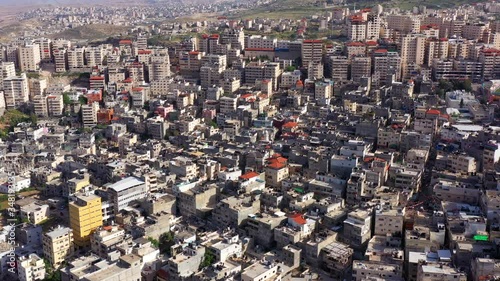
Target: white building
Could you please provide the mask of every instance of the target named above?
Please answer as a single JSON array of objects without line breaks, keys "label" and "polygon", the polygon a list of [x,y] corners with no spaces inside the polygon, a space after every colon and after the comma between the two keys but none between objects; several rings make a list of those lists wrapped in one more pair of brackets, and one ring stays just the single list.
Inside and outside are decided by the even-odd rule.
[{"label": "white building", "polygon": [[115,214],[118,214],[118,212],[128,206],[130,202],[143,198],[147,196],[147,188],[145,182],[137,178],[133,177],[127,177],[107,187],[108,193],[110,197],[110,201],[114,203]]},{"label": "white building", "polygon": [[35,254],[31,254],[28,256],[19,257],[17,265],[18,277],[20,281],[27,281],[44,280],[46,272],[45,269],[45,264],[42,258]]}]

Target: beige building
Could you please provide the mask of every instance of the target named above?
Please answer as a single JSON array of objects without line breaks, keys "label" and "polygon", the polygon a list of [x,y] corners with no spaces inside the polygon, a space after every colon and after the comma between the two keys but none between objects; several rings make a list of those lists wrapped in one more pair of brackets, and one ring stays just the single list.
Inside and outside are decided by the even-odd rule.
[{"label": "beige building", "polygon": [[55,72],[58,73],[66,72],[67,70],[67,50],[64,48],[58,48],[60,49],[55,49],[53,52],[55,68]]},{"label": "beige building", "polygon": [[40,64],[41,60],[40,55],[40,45],[36,44],[26,44],[18,47],[19,61],[19,66],[21,71],[38,71],[40,68]]},{"label": "beige building", "polygon": [[96,125],[97,125],[97,114],[99,110],[99,103],[95,102],[89,105],[87,104],[81,106],[82,118],[82,122],[85,128],[86,127],[92,127]]},{"label": "beige building", "polygon": [[385,235],[390,234],[394,235],[399,234],[401,236],[403,229],[404,212],[402,208],[392,207],[393,206],[388,207],[387,205],[381,205],[379,209],[376,210],[375,215],[375,230],[374,228],[375,235]]},{"label": "beige building", "polygon": [[463,272],[459,272],[457,268],[448,266],[450,265],[443,263],[442,264],[438,264],[420,265],[418,271],[418,276],[417,281],[467,281],[467,275]]},{"label": "beige building", "polygon": [[46,117],[48,116],[47,97],[43,95],[35,95],[33,99],[34,112],[37,116]]},{"label": "beige building", "polygon": [[310,62],[313,61],[319,61],[322,59],[323,51],[323,41],[321,40],[304,40],[302,43],[302,65],[306,67],[308,67]]},{"label": "beige building", "polygon": [[408,67],[413,64],[418,66],[424,64],[425,53],[426,39],[425,35],[409,34],[401,38],[401,50],[400,54],[402,63],[402,77],[404,78],[408,77],[409,72]]},{"label": "beige building", "polygon": [[47,101],[48,115],[51,116],[60,116],[63,114],[64,106],[63,96],[61,95],[48,95],[47,97]]},{"label": "beige building", "polygon": [[351,80],[355,82],[360,82],[362,77],[370,77],[371,75],[371,57],[357,56],[352,59],[351,66]]},{"label": "beige building", "polygon": [[48,219],[49,213],[49,206],[45,204],[40,204],[35,202],[31,204],[23,206],[20,209],[20,216],[22,219],[26,219],[30,221],[30,222],[34,224],[38,224]]},{"label": "beige building", "polygon": [[27,77],[25,73],[23,73],[19,76],[12,76],[3,80],[4,94],[5,100],[5,104],[7,108],[15,108],[29,101],[29,96],[30,96]]},{"label": "beige building", "polygon": [[44,234],[42,238],[43,244],[43,250],[45,258],[55,267],[59,266],[72,254],[73,244],[73,234],[71,228],[59,226]]},{"label": "beige building", "polygon": [[35,254],[31,254],[27,256],[23,256],[18,259],[17,266],[18,277],[20,281],[29,281],[44,280],[46,272],[45,269],[45,264],[42,258]]},{"label": "beige building", "polygon": [[67,57],[68,67],[70,71],[80,69],[84,67],[85,67],[85,48],[81,47],[74,47],[76,48],[69,49],[67,52]]}]

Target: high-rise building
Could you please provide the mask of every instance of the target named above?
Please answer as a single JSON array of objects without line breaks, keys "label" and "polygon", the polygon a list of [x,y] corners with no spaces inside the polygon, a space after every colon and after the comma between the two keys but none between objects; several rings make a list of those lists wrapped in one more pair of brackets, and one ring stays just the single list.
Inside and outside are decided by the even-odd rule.
[{"label": "high-rise building", "polygon": [[47,100],[46,96],[39,94],[34,96],[33,100],[34,112],[37,116],[46,117],[48,116]]},{"label": "high-rise building", "polygon": [[162,80],[167,78],[171,76],[170,67],[170,62],[168,54],[158,54],[150,57],[149,74],[149,81],[152,82],[150,81]]},{"label": "high-rise building", "polygon": [[369,77],[371,74],[371,57],[357,56],[352,59],[351,66],[351,80],[355,82],[360,82],[362,77]]},{"label": "high-rise building", "polygon": [[375,40],[380,37],[380,30],[381,20],[378,14],[372,13],[370,9],[366,9],[349,17],[348,22],[348,39],[354,41]]},{"label": "high-rise building", "polygon": [[59,73],[68,71],[67,70],[67,51],[65,48],[61,48],[53,51],[54,56],[55,72]]},{"label": "high-rise building", "polygon": [[43,246],[43,250],[44,256],[49,262],[52,266],[57,267],[70,256],[73,251],[73,234],[71,228],[67,227],[58,226],[58,227],[48,232],[44,233],[42,238]]},{"label": "high-rise building", "polygon": [[427,41],[427,46],[425,52],[425,65],[427,66],[431,66],[433,62],[434,59],[443,59],[448,58],[449,44],[448,39],[446,38],[442,38],[440,39],[431,39]]},{"label": "high-rise building", "polygon": [[40,68],[40,64],[41,60],[40,55],[40,45],[36,44],[26,44],[18,47],[19,62],[19,66],[21,71],[38,71]]},{"label": "high-rise building", "polygon": [[388,75],[395,75],[395,79],[399,81],[401,74],[401,59],[397,52],[389,52],[385,49],[377,49],[373,54],[374,72],[372,78],[372,82],[373,86],[386,85],[392,82],[387,80]]},{"label": "high-rise building", "polygon": [[101,197],[90,193],[76,193],[71,199],[73,200],[69,204],[69,208],[70,226],[73,231],[73,233],[75,248],[85,248],[90,246],[90,235],[98,228],[103,225]]},{"label": "high-rise building", "polygon": [[347,57],[339,56],[334,56],[330,57],[330,71],[332,80],[336,83],[339,82],[346,81],[348,80],[349,66],[349,61]]},{"label": "high-rise building", "polygon": [[425,51],[426,39],[425,35],[413,34],[409,34],[402,37],[401,42],[401,51],[400,53],[402,65],[402,77],[406,79],[409,75],[409,65],[423,65],[425,56]]},{"label": "high-rise building", "polygon": [[99,104],[98,102],[94,102],[91,104],[86,104],[81,106],[82,118],[82,122],[85,128],[86,127],[92,127],[97,125],[97,114],[99,110]]},{"label": "high-rise building", "polygon": [[51,116],[60,116],[63,114],[64,106],[63,96],[61,95],[48,95],[47,98],[47,103],[48,115]]},{"label": "high-rise building", "polygon": [[4,89],[3,88],[3,80],[6,78],[15,76],[16,72],[15,70],[15,66],[14,62],[2,62],[0,65],[0,90]]},{"label": "high-rise building", "polygon": [[12,76],[4,79],[3,83],[6,107],[9,108],[15,108],[29,101],[29,92],[28,81],[25,73],[23,73],[19,76]]},{"label": "high-rise building", "polygon": [[101,45],[94,47],[89,47],[85,49],[85,59],[86,63],[85,64],[89,67],[99,66],[102,65],[104,58],[104,53],[103,49]]},{"label": "high-rise building", "polygon": [[68,67],[70,70],[77,69],[81,68],[85,66],[85,60],[84,62],[85,54],[85,48],[76,47],[71,49],[67,50],[67,55]]},{"label": "high-rise building", "polygon": [[306,67],[308,67],[310,62],[313,61],[320,61],[322,60],[323,50],[323,42],[320,40],[304,40],[302,43],[302,65]]},{"label": "high-rise building", "polygon": [[46,62],[50,62],[52,59],[52,55],[51,44],[52,40],[47,38],[43,38],[43,37],[35,40],[34,42],[40,46],[39,51],[40,49],[40,57],[41,61]]}]

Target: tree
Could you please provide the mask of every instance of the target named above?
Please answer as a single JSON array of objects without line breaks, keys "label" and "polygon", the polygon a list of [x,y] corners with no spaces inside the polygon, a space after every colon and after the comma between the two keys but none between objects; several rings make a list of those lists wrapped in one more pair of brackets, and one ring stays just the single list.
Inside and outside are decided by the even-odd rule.
[{"label": "tree", "polygon": [[285,72],[293,72],[296,68],[293,66],[288,66],[285,68]]},{"label": "tree", "polygon": [[463,97],[460,101],[460,108],[463,108],[464,106],[464,102]]},{"label": "tree", "polygon": [[164,233],[159,237],[159,249],[161,253],[170,253],[171,248],[174,244],[174,236],[172,232],[169,231]]},{"label": "tree", "polygon": [[202,263],[200,265],[200,269],[207,267],[211,265],[215,262],[215,256],[211,251],[207,249],[205,252]]},{"label": "tree", "polygon": [[64,105],[68,105],[72,103],[68,92],[64,92],[62,96],[63,96],[63,103]]}]

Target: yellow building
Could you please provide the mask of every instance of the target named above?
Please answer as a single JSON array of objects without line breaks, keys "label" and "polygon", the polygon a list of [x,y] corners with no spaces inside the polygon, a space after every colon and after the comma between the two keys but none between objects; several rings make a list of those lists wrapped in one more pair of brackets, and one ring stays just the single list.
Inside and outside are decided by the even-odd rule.
[{"label": "yellow building", "polygon": [[75,248],[81,248],[90,246],[90,234],[103,224],[101,197],[95,195],[90,193],[77,193],[75,196],[73,201],[69,203],[70,226],[73,231]]},{"label": "yellow building", "polygon": [[54,267],[58,267],[65,260],[71,255],[72,251],[73,234],[71,228],[59,226],[44,234],[42,239],[43,245],[43,252],[45,257]]},{"label": "yellow building", "polygon": [[79,191],[83,188],[89,185],[90,185],[90,177],[88,173],[83,173],[85,174],[78,175],[78,176],[67,181],[66,188],[63,190],[64,196],[68,197],[73,194],[74,194]]}]

